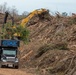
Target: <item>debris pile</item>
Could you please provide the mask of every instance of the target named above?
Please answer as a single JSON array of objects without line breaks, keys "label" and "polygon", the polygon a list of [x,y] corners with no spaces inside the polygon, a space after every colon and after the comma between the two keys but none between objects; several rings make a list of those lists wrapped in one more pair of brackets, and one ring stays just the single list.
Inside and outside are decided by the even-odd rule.
[{"label": "debris pile", "polygon": [[[32,21],[28,27],[28,28],[30,31],[30,43],[29,41],[28,45],[24,46],[24,49],[23,49],[21,54],[23,55],[20,57],[23,57],[28,53],[31,51],[31,55],[27,57],[29,58],[26,61],[26,58],[24,58],[20,61],[23,63],[22,67],[23,67],[27,65],[27,67],[38,68],[39,70],[43,70],[43,69],[48,73],[52,75],[53,73],[53,75],[55,74],[60,75],[58,74],[63,75],[73,75],[73,74],[75,75],[76,65],[76,50],[75,52],[76,48],[76,34],[75,36],[76,32],[76,15],[69,16],[65,16],[59,15],[54,16],[47,14],[49,15],[45,15],[47,16],[43,18],[45,19],[40,20],[38,16],[34,17],[31,21]],[[35,23],[32,23],[33,22]]]}]

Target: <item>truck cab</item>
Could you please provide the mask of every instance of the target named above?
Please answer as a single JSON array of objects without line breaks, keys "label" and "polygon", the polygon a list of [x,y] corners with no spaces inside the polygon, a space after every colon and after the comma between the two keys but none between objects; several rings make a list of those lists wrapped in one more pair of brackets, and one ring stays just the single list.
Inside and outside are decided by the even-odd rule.
[{"label": "truck cab", "polygon": [[18,68],[19,66],[19,61],[18,57],[19,51],[18,49],[19,45],[19,41],[17,40],[0,40],[0,67],[6,66],[11,67]]}]

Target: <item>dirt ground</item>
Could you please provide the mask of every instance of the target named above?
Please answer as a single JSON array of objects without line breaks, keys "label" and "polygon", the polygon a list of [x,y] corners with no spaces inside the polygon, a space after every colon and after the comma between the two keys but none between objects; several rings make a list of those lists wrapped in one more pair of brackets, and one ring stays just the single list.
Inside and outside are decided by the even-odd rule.
[{"label": "dirt ground", "polygon": [[19,69],[15,69],[5,68],[0,68],[0,75],[34,75],[30,73],[26,73],[26,72]]}]

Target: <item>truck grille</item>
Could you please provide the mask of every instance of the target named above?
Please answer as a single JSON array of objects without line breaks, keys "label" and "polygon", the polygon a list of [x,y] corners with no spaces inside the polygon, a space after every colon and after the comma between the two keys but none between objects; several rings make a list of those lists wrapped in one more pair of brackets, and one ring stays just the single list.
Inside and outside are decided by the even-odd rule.
[{"label": "truck grille", "polygon": [[7,57],[7,59],[6,57],[7,61],[15,61],[15,57]]}]

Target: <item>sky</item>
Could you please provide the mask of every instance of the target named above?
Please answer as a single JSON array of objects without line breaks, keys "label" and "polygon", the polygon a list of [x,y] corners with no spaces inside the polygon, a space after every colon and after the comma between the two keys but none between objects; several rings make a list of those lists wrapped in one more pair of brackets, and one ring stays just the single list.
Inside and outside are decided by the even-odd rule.
[{"label": "sky", "polygon": [[14,7],[17,8],[17,9],[19,13],[20,14],[21,14],[25,11],[30,12],[36,9],[45,8],[45,9],[49,9],[51,11],[49,12],[54,12],[59,11],[60,13],[63,12],[72,13],[76,13],[76,0],[0,0],[0,4],[4,4],[2,3],[7,2],[8,7],[16,6]]}]

